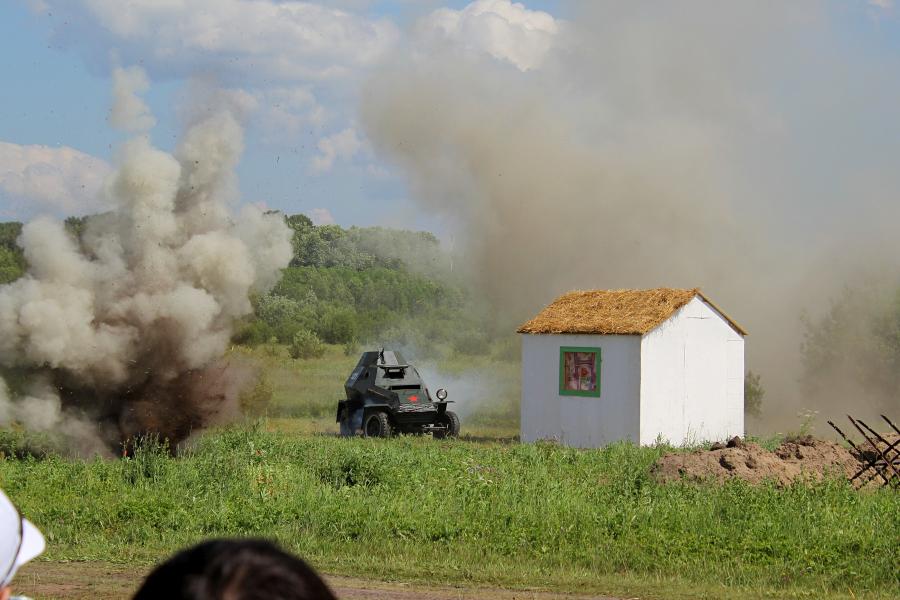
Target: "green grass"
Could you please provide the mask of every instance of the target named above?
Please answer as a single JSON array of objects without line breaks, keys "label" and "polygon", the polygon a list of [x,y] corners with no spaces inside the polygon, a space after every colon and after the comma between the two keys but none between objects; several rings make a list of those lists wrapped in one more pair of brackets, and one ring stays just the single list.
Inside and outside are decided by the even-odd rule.
[{"label": "green grass", "polygon": [[242,346],[234,346],[229,357],[245,360],[261,368],[272,388],[272,398],[267,410],[268,416],[279,418],[316,418],[331,417],[335,414],[337,401],[344,397],[344,383],[358,360],[359,355],[344,356],[342,346],[326,345],[326,354],[320,359],[292,359],[283,345],[264,345],[252,349]]},{"label": "green grass", "polygon": [[229,357],[259,366],[272,396],[259,426],[209,432],[177,458],[145,449],[132,459],[88,462],[59,458],[46,438],[18,431],[0,432],[0,469],[0,484],[48,536],[47,560],[87,560],[148,565],[179,548],[212,536],[253,535],[275,538],[328,573],[396,580],[534,587],[650,598],[894,598],[900,596],[900,495],[890,491],[858,492],[839,480],[780,489],[740,483],[659,485],[652,480],[649,468],[664,449],[617,445],[602,450],[578,451],[549,444],[513,444],[518,428],[519,368],[509,360],[451,355],[435,369],[416,362],[431,387],[447,386],[463,419],[463,440],[437,441],[425,436],[375,440],[337,438],[333,410],[359,354],[347,357],[340,346],[329,346],[322,359],[292,360],[282,346],[233,349]]},{"label": "green grass", "polygon": [[179,458],[142,450],[134,459],[84,462],[53,457],[0,460],[0,484],[48,537],[47,560],[91,560],[148,564],[182,546],[215,535],[258,535],[275,538],[327,572],[389,579],[527,586],[667,598],[760,597],[897,597],[900,592],[900,495],[887,490],[861,493],[838,481],[780,489],[733,482],[723,485],[658,485],[650,477],[650,467],[663,449],[616,445],[602,450],[582,451],[545,444],[482,443],[409,437],[388,440],[344,439],[328,436],[302,436],[251,429],[234,429],[208,434]]}]

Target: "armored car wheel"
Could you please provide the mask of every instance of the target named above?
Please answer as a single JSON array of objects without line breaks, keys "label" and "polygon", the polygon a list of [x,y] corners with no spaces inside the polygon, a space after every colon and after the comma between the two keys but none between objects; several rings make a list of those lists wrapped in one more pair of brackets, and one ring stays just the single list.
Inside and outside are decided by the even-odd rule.
[{"label": "armored car wheel", "polygon": [[343,437],[350,437],[354,435],[354,431],[349,413],[346,409],[341,413],[340,428],[340,435]]},{"label": "armored car wheel", "polygon": [[446,411],[437,417],[435,424],[443,429],[439,430],[435,430],[433,433],[433,437],[437,439],[442,439],[448,437],[458,437],[460,430],[460,421],[456,413],[450,411]]},{"label": "armored car wheel", "polygon": [[381,411],[376,411],[368,415],[365,420],[363,428],[364,437],[391,437],[392,429],[390,422],[386,413]]}]

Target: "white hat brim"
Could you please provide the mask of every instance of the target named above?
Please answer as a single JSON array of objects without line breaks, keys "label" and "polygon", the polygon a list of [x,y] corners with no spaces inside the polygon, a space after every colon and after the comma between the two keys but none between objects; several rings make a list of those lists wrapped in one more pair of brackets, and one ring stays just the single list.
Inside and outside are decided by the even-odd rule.
[{"label": "white hat brim", "polygon": [[[20,567],[39,555],[45,550],[46,544],[43,536],[36,526],[26,519],[23,518],[23,533],[22,544],[16,557],[12,571],[9,575],[8,580],[11,580]],[[4,583],[8,585],[9,581]]]}]

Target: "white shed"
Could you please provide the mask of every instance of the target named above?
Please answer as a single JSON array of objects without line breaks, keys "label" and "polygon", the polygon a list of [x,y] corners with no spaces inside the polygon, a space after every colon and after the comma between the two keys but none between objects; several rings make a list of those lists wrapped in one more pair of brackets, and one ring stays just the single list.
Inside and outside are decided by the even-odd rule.
[{"label": "white shed", "polygon": [[722,439],[744,434],[744,337],[747,333],[698,290],[660,288],[647,290],[575,291],[561,296],[517,330],[522,336],[521,440],[526,442],[549,439],[575,447],[597,447],[623,440],[645,445],[661,441],[681,445]]}]

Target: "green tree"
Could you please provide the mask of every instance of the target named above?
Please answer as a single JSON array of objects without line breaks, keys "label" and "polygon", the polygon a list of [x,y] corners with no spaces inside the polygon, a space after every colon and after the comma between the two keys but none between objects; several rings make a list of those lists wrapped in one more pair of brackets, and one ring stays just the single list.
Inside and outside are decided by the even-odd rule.
[{"label": "green tree", "polygon": [[271,332],[283,343],[290,343],[294,334],[298,329],[307,328],[316,321],[315,314],[311,309],[303,306],[293,299],[274,294],[268,294],[257,298],[256,303],[256,316],[270,328]]},{"label": "green tree", "polygon": [[336,225],[315,226],[306,215],[298,214],[283,217],[293,232],[294,257],[279,282],[269,295],[254,301],[258,321],[245,321],[234,338],[238,343],[258,343],[275,334],[282,343],[290,344],[296,331],[305,329],[316,332],[321,341],[338,344],[371,340],[387,341],[385,335],[414,339],[418,348],[431,347],[442,352],[459,341],[460,349],[478,353],[488,352],[492,333],[483,310],[474,310],[472,298],[457,278],[449,276],[449,260],[436,237],[428,232],[403,231],[377,227],[353,227],[346,229]]},{"label": "green tree", "polygon": [[22,224],[18,222],[4,222],[0,224],[0,247],[4,247],[10,250],[15,251],[19,251],[16,241],[21,233],[22,228]]},{"label": "green tree", "polygon": [[352,309],[344,307],[337,307],[329,310],[326,314],[320,332],[322,339],[327,342],[333,344],[343,344],[354,341],[357,336],[357,315]]},{"label": "green tree", "polygon": [[314,227],[314,226],[310,218],[303,214],[296,214],[294,215],[286,216],[285,220],[288,226],[295,231],[303,231]]},{"label": "green tree", "polygon": [[24,262],[20,254],[4,246],[0,246],[0,284],[4,284],[12,282],[22,276],[24,272]]},{"label": "green tree", "polygon": [[64,222],[66,230],[77,240],[80,240],[88,221],[88,217],[67,217]]}]

